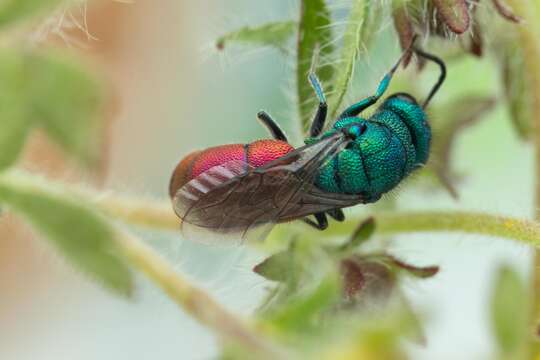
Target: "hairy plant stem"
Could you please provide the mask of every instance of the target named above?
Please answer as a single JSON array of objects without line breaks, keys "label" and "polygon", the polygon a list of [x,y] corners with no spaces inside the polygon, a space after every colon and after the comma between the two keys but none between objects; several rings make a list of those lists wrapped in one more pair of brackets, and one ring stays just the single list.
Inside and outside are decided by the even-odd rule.
[{"label": "hairy plant stem", "polygon": [[[192,284],[180,274],[176,272],[168,262],[142,242],[122,231],[117,238],[118,245],[129,262],[137,269],[143,272],[166,292],[168,296],[198,321],[207,326],[219,336],[232,343],[239,344],[258,354],[258,358],[284,358],[283,351],[264,339],[264,335],[260,333],[222,307],[202,290]],[[527,245],[540,246],[540,223],[508,217],[471,212],[439,211],[402,212],[382,211],[374,214],[377,225],[376,229],[378,233],[391,235],[396,234],[426,232],[456,232],[485,235],[509,238]],[[27,180],[36,188],[45,193],[60,191],[77,196],[84,203],[91,203],[109,219],[136,226],[147,227],[156,230],[179,232],[180,221],[174,213],[169,202],[118,195],[112,192],[104,192],[74,185],[64,184],[37,177],[33,174],[15,170],[15,175],[20,181]],[[291,237],[291,230],[302,236],[310,237],[333,236],[349,236],[362,219],[350,218],[342,223],[335,223],[323,233],[302,224],[297,224],[277,226],[271,236],[277,238],[284,236]]]},{"label": "hairy plant stem", "polygon": [[[377,232],[381,234],[395,234],[425,232],[458,232],[494,236],[512,239],[533,246],[540,246],[540,223],[510,217],[471,212],[443,211],[427,211],[401,212],[385,211],[376,214]],[[179,231],[179,220],[167,203],[152,202],[110,195],[98,198],[96,204],[107,214],[119,220],[135,225],[154,228],[154,229]],[[331,227],[325,231],[327,235],[350,235],[351,230],[362,220],[350,218],[343,223],[333,223]],[[301,230],[308,235],[320,235],[321,233],[306,226]],[[286,225],[277,227],[275,231],[279,234],[282,229],[286,229]]]},{"label": "hairy plant stem", "polygon": [[262,334],[256,332],[242,319],[225,309],[205,292],[192,284],[180,274],[161,256],[137,238],[123,232],[119,231],[116,240],[122,252],[131,265],[145,274],[154,282],[162,288],[166,294],[191,316],[216,333],[217,336],[225,340],[239,345],[251,351],[256,358],[268,359],[277,358],[284,358],[285,354],[267,342]]},{"label": "hairy plant stem", "polygon": [[[535,172],[536,176],[535,203],[535,211],[534,215],[536,220],[540,220],[540,65],[539,61],[540,57],[540,31],[538,28],[537,10],[532,2],[525,0],[507,0],[507,4],[512,7],[515,13],[524,19],[523,23],[518,26],[519,41],[524,53],[524,65],[528,74],[529,92],[532,97],[532,113],[535,117],[533,124],[534,133],[533,138],[535,149]],[[533,294],[531,324],[535,334],[540,323],[540,249],[535,250],[532,275],[532,282]],[[540,347],[536,341],[531,354],[531,358],[536,358],[540,353]]]}]

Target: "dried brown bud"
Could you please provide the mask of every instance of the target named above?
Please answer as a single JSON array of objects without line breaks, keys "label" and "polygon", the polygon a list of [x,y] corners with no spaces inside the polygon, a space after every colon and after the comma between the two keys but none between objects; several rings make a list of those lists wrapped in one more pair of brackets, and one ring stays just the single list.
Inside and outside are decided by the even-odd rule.
[{"label": "dried brown bud", "polygon": [[[408,13],[406,4],[402,4],[394,8],[392,14],[393,16],[394,26],[398,34],[399,39],[401,47],[404,51],[409,48],[413,40],[415,35],[415,31],[413,25],[412,20]],[[406,67],[409,63],[412,56],[412,52],[409,52],[403,60],[403,66]]]},{"label": "dried brown bud", "polygon": [[463,34],[469,27],[470,23],[469,8],[466,0],[432,0],[440,15],[444,22],[448,27],[451,31],[457,34]]}]

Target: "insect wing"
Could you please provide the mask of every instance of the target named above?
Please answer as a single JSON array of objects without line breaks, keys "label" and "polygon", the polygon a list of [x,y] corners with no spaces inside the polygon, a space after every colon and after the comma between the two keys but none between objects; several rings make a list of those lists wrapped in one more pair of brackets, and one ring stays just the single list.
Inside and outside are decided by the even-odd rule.
[{"label": "insect wing", "polygon": [[205,239],[202,233],[210,233],[212,239],[225,238],[241,241],[248,239],[263,239],[275,223],[292,220],[318,212],[357,204],[362,200],[358,196],[327,193],[317,188],[313,183],[320,167],[346,145],[348,140],[340,133],[295,150],[290,153],[259,168],[255,168],[242,161],[233,161],[214,167],[195,178],[179,189],[174,199],[175,212],[182,220],[182,230],[187,238]]}]

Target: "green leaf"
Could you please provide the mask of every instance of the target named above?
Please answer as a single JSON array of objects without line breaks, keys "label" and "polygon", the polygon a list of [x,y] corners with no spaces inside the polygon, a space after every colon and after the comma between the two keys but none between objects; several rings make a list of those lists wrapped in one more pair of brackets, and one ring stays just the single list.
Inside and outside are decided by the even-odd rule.
[{"label": "green leaf", "polygon": [[341,106],[345,95],[348,90],[352,78],[354,66],[361,52],[365,51],[367,48],[366,38],[372,37],[370,31],[375,31],[375,29],[369,29],[366,25],[370,7],[375,6],[373,0],[354,0],[352,6],[343,38],[343,44],[340,57],[336,65],[336,69],[332,87],[333,93],[329,98],[330,117],[335,119]]},{"label": "green leaf", "polygon": [[128,268],[119,255],[119,251],[115,245],[114,232],[110,225],[89,206],[76,197],[68,195],[62,190],[27,175],[9,172],[0,176],[0,202],[6,205],[27,219],[34,228],[47,237],[68,260],[81,270],[102,282],[106,287],[122,295],[129,295],[132,290],[132,277]]},{"label": "green leaf", "polygon": [[216,42],[216,47],[220,50],[224,49],[229,43],[235,43],[256,46],[273,46],[285,52],[287,42],[295,32],[297,28],[297,23],[294,21],[280,21],[278,22],[272,22],[254,27],[247,26],[228,33],[218,38]]},{"label": "green leaf", "polygon": [[534,121],[531,90],[529,84],[530,80],[524,65],[524,54],[522,49],[512,43],[508,42],[504,44],[505,49],[502,55],[502,69],[504,94],[509,108],[512,124],[517,134],[521,139],[526,140],[530,138]]},{"label": "green leaf", "polygon": [[340,288],[340,284],[336,274],[329,274],[321,280],[317,287],[307,294],[299,295],[290,298],[289,301],[277,309],[268,314],[265,314],[265,318],[271,322],[276,327],[285,331],[302,332],[312,328],[316,324],[323,312],[336,302],[341,293]]},{"label": "green leaf", "polygon": [[103,104],[101,85],[73,59],[50,53],[28,53],[23,51],[1,50],[0,55],[0,117],[0,170],[13,164],[22,149],[27,134],[33,126],[43,127],[47,134],[67,151],[87,165],[94,165],[100,157],[100,141],[102,130],[98,116]]},{"label": "green leaf", "polygon": [[32,54],[27,57],[27,75],[31,80],[28,84],[27,93],[29,104],[32,110],[31,117],[36,121],[46,130],[47,134],[69,152],[88,165],[94,165],[99,157],[100,143],[102,124],[97,118],[103,102],[101,86],[92,75],[73,59],[53,53],[46,54]]},{"label": "green leaf", "polygon": [[340,251],[349,251],[355,249],[361,245],[361,244],[370,239],[374,232],[376,227],[375,220],[373,217],[369,217],[369,218],[365,220],[356,228],[354,232],[350,238],[346,243],[341,246]]},{"label": "green leaf", "polygon": [[288,280],[294,267],[294,255],[293,251],[289,249],[272,255],[259,264],[254,267],[253,271],[269,280],[276,281],[284,282]]},{"label": "green leaf", "polygon": [[528,340],[528,334],[529,294],[525,286],[523,279],[511,268],[507,266],[501,266],[498,271],[491,300],[491,316],[494,334],[496,339],[505,358],[518,359],[523,355],[524,348]]},{"label": "green leaf", "polygon": [[21,21],[33,16],[45,13],[48,10],[52,9],[66,1],[60,0],[0,0],[0,27]]},{"label": "green leaf", "polygon": [[[333,53],[331,22],[330,13],[326,5],[324,0],[302,0],[298,38],[297,63],[297,77],[296,75],[299,113],[303,130],[307,130],[311,123],[312,117],[318,105],[318,101],[308,81],[308,76],[316,50],[317,48],[319,52],[318,56],[324,64],[315,70],[323,85],[330,83],[334,73],[334,67],[327,62]],[[332,90],[331,86],[327,86],[326,90],[329,94]]]},{"label": "green leaf", "polygon": [[[453,196],[457,198],[457,193],[454,182],[455,175],[452,171],[452,152],[453,146],[458,137],[466,129],[484,118],[484,115],[495,106],[496,101],[493,97],[484,96],[466,95],[448,103],[444,106],[440,106],[434,109],[435,118],[440,119],[433,123],[433,141],[431,159],[428,167],[433,169],[439,181],[449,192]],[[459,113],[452,110],[454,109],[460,109]]]},{"label": "green leaf", "polygon": [[31,123],[27,111],[26,105],[24,99],[21,95],[24,91],[25,84],[23,62],[21,58],[15,54],[9,53],[5,53],[0,58],[0,76],[2,79],[0,86],[0,170],[10,166],[14,163],[22,149]]}]

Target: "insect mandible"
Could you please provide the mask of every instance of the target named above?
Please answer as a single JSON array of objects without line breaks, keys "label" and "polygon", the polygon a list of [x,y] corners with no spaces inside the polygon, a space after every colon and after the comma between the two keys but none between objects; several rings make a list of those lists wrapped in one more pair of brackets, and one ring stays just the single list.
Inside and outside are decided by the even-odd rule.
[{"label": "insect mandible", "polygon": [[[328,226],[327,215],[338,221],[344,221],[343,208],[358,204],[375,202],[385,193],[391,190],[413,171],[427,162],[430,150],[431,132],[425,109],[446,78],[446,67],[442,60],[411,45],[380,82],[374,95],[365,98],[345,109],[327,131],[323,131],[327,113],[327,103],[322,87],[315,74],[311,72],[308,77],[320,102],[304,146],[295,149],[289,144],[286,136],[275,121],[263,110],[256,116],[273,137],[246,144],[223,145],[193,152],[182,159],[173,172],[169,187],[174,209],[181,220],[181,227],[186,237],[200,239],[206,230],[214,238],[219,235],[242,240],[255,237],[264,238],[274,224],[299,219],[322,231]],[[437,64],[440,69],[440,76],[422,105],[407,93],[395,93],[386,98],[369,118],[358,117],[362,111],[375,104],[385,93],[396,70],[409,51]]]}]

